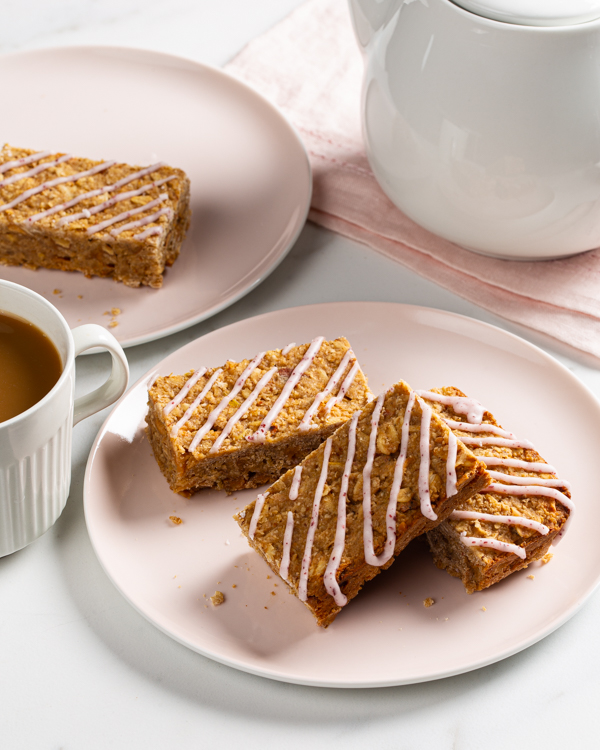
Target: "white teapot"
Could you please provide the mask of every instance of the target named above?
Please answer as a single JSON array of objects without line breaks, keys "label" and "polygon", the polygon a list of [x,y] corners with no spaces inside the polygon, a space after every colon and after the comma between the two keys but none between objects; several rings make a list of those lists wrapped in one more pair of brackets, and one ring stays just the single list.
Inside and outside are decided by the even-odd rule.
[{"label": "white teapot", "polygon": [[363,130],[368,157],[376,178],[390,199],[415,222],[452,242],[484,254],[511,259],[544,259],[568,256],[600,246],[600,0],[363,0],[349,0],[356,35],[366,57],[362,104]]}]

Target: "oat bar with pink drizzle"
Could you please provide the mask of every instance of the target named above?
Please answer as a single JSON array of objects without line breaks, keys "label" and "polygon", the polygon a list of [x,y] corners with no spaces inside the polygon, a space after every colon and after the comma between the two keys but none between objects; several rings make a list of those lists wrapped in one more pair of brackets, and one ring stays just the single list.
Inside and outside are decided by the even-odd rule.
[{"label": "oat bar with pink drizzle", "polygon": [[363,374],[348,341],[344,338],[327,341],[318,336],[312,342],[259,353],[252,360],[230,361],[217,368],[201,367],[184,375],[172,375],[157,378],[149,389],[148,434],[156,459],[172,490],[181,493],[190,493],[204,487],[211,487],[231,492],[272,482],[312,451],[356,410],[364,407],[372,397]]},{"label": "oat bar with pink drizzle", "polygon": [[460,503],[448,519],[427,534],[428,540],[436,565],[462,581],[468,593],[482,590],[546,555],[551,544],[556,543],[564,533],[573,510],[569,484],[556,477],[556,470],[543,459],[529,441],[520,439],[499,426],[493,415],[456,388],[447,387],[419,393],[454,432],[487,466],[492,481],[482,491]]},{"label": "oat bar with pink drizzle", "polygon": [[355,597],[364,584],[389,566],[412,539],[442,522],[455,508],[490,482],[485,467],[453,434],[431,408],[405,382],[399,382],[342,426],[298,466],[289,471],[235,517],[250,544],[308,608],[321,626],[327,627],[349,600]]},{"label": "oat bar with pink drizzle", "polygon": [[162,285],[165,267],[172,265],[177,258],[190,221],[189,181],[184,172],[159,162],[143,168],[113,161],[95,161],[66,154],[15,148],[5,144],[0,153],[0,260],[3,264],[81,272],[88,276],[110,277],[132,287],[146,285],[157,288]]}]

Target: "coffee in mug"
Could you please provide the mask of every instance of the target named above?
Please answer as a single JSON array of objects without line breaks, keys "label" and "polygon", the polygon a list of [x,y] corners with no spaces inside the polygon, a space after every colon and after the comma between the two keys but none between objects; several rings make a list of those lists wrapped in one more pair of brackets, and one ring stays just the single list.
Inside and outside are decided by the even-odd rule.
[{"label": "coffee in mug", "polygon": [[0,311],[0,422],[10,419],[25,411],[42,399],[56,384],[62,372],[63,364],[58,351],[52,341],[37,326],[22,318]]}]

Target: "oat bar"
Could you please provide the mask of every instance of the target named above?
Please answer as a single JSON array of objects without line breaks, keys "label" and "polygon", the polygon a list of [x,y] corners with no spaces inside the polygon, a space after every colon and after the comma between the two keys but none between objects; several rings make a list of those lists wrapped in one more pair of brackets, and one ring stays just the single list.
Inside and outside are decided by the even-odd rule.
[{"label": "oat bar", "polygon": [[329,342],[318,336],[312,342],[259,353],[252,360],[230,361],[218,368],[201,367],[184,375],[171,375],[157,378],[149,389],[148,434],[156,459],[172,490],[181,493],[190,493],[207,486],[231,492],[272,482],[312,451],[356,410],[364,407],[372,396],[349,342],[343,337]]},{"label": "oat bar", "polygon": [[357,595],[363,584],[388,567],[412,539],[443,521],[455,507],[489,483],[484,465],[460,442],[431,409],[404,382],[399,382],[340,428],[297,467],[289,471],[235,517],[251,545],[309,609],[322,627],[328,626],[347,602]]},{"label": "oat bar", "polygon": [[568,484],[557,477],[555,469],[543,459],[530,443],[501,428],[491,413],[456,388],[448,387],[420,393],[422,396],[454,432],[486,465],[491,478],[489,485],[477,494],[460,503],[449,518],[426,535],[436,565],[462,581],[468,593],[482,590],[546,555],[551,544],[564,534],[573,506]]},{"label": "oat bar", "polygon": [[83,272],[87,276],[111,277],[133,287],[147,285],[157,288],[162,285],[164,271],[178,256],[190,220],[189,181],[184,172],[159,162],[146,167],[132,166],[114,161],[95,161],[66,154],[34,151],[5,145],[0,152],[0,262],[9,265]]}]

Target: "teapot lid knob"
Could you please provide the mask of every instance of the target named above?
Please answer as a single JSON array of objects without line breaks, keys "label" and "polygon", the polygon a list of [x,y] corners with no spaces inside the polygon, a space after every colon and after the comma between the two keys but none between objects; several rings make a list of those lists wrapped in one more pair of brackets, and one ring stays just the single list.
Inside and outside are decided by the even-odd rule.
[{"label": "teapot lid knob", "polygon": [[532,26],[562,26],[580,24],[600,18],[600,0],[541,0],[485,0],[452,0],[456,5],[477,15],[494,20],[514,24]]}]

